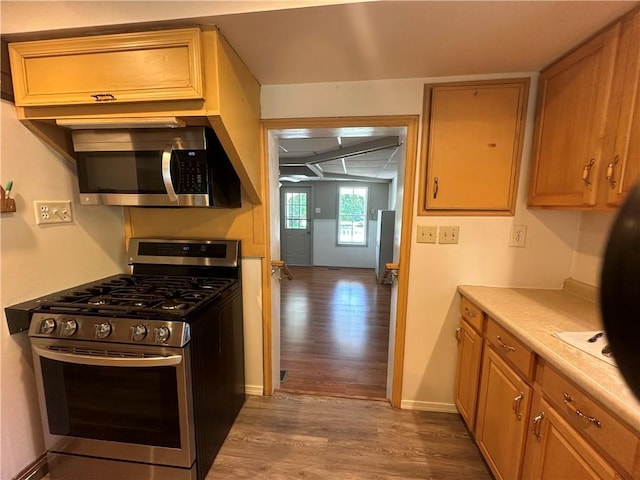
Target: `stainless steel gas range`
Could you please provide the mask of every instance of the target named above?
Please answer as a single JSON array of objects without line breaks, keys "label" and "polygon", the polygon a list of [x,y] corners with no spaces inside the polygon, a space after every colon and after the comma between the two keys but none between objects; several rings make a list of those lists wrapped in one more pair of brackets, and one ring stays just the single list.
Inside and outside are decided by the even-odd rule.
[{"label": "stainless steel gas range", "polygon": [[130,239],[129,250],[132,275],[116,275],[8,308],[7,317],[29,314],[31,318],[29,327],[50,475],[53,480],[203,480],[245,399],[240,246],[238,241]]}]

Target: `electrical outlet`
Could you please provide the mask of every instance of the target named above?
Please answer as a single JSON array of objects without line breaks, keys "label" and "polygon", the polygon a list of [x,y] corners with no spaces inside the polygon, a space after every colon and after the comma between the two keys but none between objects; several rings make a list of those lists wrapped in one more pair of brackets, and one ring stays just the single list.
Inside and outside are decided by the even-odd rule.
[{"label": "electrical outlet", "polygon": [[443,244],[457,244],[459,237],[459,226],[440,226],[439,228],[438,243]]},{"label": "electrical outlet", "polygon": [[73,221],[71,201],[34,201],[34,205],[36,224],[72,223]]},{"label": "electrical outlet", "polygon": [[417,230],[417,243],[430,243],[435,244],[437,237],[437,227],[435,226],[418,225]]},{"label": "electrical outlet", "polygon": [[514,225],[512,227],[510,241],[509,245],[512,247],[525,247],[526,241],[526,237],[527,227],[523,225]]}]

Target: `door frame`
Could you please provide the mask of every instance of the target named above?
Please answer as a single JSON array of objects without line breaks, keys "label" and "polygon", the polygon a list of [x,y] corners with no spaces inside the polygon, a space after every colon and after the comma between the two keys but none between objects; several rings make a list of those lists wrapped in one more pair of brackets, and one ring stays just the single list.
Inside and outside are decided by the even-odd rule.
[{"label": "door frame", "polygon": [[[314,244],[313,240],[314,232],[313,226],[314,214],[314,190],[313,185],[309,185],[305,184],[300,186],[300,188],[309,188],[309,194],[307,208],[308,217],[307,220],[308,224],[307,227],[308,232],[309,253],[308,251],[309,262],[306,266],[314,266],[314,261],[313,250]],[[281,253],[282,251],[282,240],[285,229],[283,220],[285,211],[282,208],[285,189],[291,188],[295,190],[297,183],[287,185],[282,185],[279,197],[280,199],[280,210],[281,214],[280,221]],[[268,211],[266,215],[270,215]]]},{"label": "door frame", "polygon": [[[269,135],[281,130],[293,130],[328,129],[363,127],[363,135],[368,134],[366,130],[387,127],[397,127],[406,128],[406,137],[402,202],[402,220],[399,267],[397,281],[398,291],[391,394],[390,402],[393,407],[401,408],[404,358],[407,311],[408,285],[411,245],[411,238],[413,227],[418,146],[419,115],[388,116],[296,118],[262,120],[262,175],[264,206],[265,232],[271,232],[271,201],[272,195],[268,172],[272,159],[269,154]],[[265,395],[271,395],[273,390],[273,361],[272,350],[273,342],[271,286],[273,279],[271,275],[271,261],[276,259],[271,258],[271,237],[269,233],[265,238],[266,256],[263,262],[262,282],[263,290],[263,386]]]}]

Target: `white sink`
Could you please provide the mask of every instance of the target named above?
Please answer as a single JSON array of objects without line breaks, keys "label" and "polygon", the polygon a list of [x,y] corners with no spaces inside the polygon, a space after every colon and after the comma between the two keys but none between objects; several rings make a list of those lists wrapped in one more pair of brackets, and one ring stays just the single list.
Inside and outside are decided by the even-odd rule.
[{"label": "white sink", "polygon": [[[606,335],[603,331],[594,331],[570,332],[559,332],[554,334],[554,336],[578,349],[612,365],[617,366],[613,357],[614,356],[608,357],[602,354],[602,350],[608,343]],[[598,334],[603,334],[593,342],[587,341]]]}]

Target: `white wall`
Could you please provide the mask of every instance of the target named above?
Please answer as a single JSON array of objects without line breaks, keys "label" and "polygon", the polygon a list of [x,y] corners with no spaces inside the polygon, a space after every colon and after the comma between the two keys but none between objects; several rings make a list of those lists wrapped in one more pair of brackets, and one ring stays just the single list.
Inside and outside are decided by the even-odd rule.
[{"label": "white wall", "polygon": [[585,212],[582,214],[579,231],[579,236],[571,267],[571,277],[582,282],[595,286],[600,286],[600,275],[605,248],[609,233],[616,215],[614,212]]},{"label": "white wall", "polygon": [[376,234],[378,221],[370,220],[367,223],[368,227],[367,246],[338,246],[336,242],[337,230],[337,220],[314,220],[313,227],[313,266],[328,266],[362,268],[375,268]]},{"label": "white wall", "polygon": [[[17,213],[3,213],[0,222],[1,237],[0,252],[1,271],[0,304],[3,314],[0,320],[0,428],[1,434],[0,479],[8,480],[41,455],[44,451],[29,342],[26,332],[9,335],[3,307],[123,271],[126,265],[124,250],[124,225],[122,209],[115,207],[82,207],[75,201],[78,197],[74,167],[55,154],[18,122],[13,104],[1,100],[1,160],[0,177],[3,184],[10,180],[14,182],[12,194],[16,201]],[[68,225],[35,226],[34,200],[73,200],[75,223]]]},{"label": "white wall", "polygon": [[[516,212],[514,217],[418,217],[414,206],[414,230],[411,236],[411,258],[403,390],[402,397],[404,407],[449,410],[453,408],[453,387],[456,347],[453,335],[458,322],[458,299],[455,288],[460,284],[472,284],[550,288],[561,288],[563,279],[570,275],[573,255],[578,236],[580,213],[526,209],[526,196],[537,74],[512,74],[501,77],[531,76],[532,80]],[[423,85],[431,81],[458,81],[499,77],[486,76],[412,79],[361,82],[265,86],[262,90],[262,118],[283,118],[421,114]],[[416,228],[418,224],[460,225],[460,242],[456,245],[432,245],[415,243]],[[525,248],[508,247],[511,225],[527,225],[527,244]]]}]

